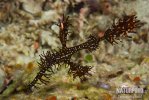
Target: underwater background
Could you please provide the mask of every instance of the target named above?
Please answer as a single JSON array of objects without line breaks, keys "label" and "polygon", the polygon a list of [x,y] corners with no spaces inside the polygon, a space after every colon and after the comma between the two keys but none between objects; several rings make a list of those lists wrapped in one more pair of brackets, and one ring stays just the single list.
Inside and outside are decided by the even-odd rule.
[{"label": "underwater background", "polygon": [[[5,90],[0,95],[0,100],[149,100],[149,30],[149,0],[0,0],[0,93],[5,87]],[[85,42],[87,37],[92,33],[104,34],[107,29],[111,27],[112,23],[115,22],[124,15],[130,15],[135,14],[140,21],[145,24],[134,33],[130,34],[132,38],[127,39],[123,39],[123,41],[115,45],[110,44],[106,41],[101,41],[97,50],[91,53],[87,50],[83,50],[75,54],[71,59],[73,62],[85,65],[93,66],[91,72],[92,74],[86,82],[81,83],[79,78],[73,79],[72,75],[68,75],[68,69],[65,64],[61,65],[61,69],[52,74],[48,84],[47,85],[41,84],[38,89],[33,89],[33,92],[29,94],[25,94],[21,89],[33,80],[39,70],[38,63],[40,59],[40,54],[47,51],[58,50],[62,47],[59,38],[59,27],[56,25],[63,14],[64,14],[70,18],[72,26],[70,30],[71,32],[68,36],[67,46],[72,47],[81,43]],[[140,88],[143,89],[143,93],[117,93],[120,87]]]}]

